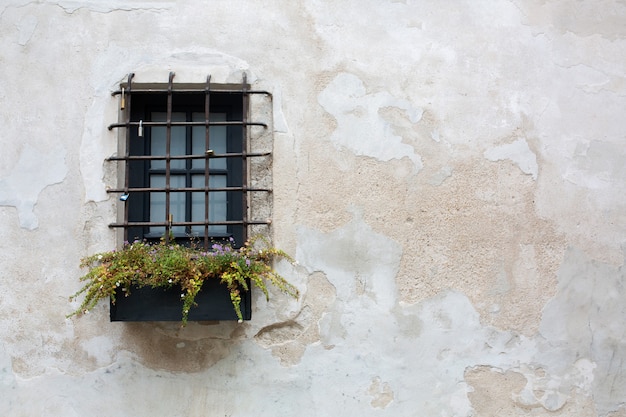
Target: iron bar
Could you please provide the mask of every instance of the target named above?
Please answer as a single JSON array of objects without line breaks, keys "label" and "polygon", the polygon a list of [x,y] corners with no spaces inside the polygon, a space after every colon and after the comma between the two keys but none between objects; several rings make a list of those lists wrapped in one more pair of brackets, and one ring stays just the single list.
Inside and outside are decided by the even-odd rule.
[{"label": "iron bar", "polygon": [[128,192],[126,193],[137,192],[180,192],[221,192],[237,191],[248,192],[272,192],[272,189],[268,188],[252,188],[244,186],[218,187],[182,187],[173,189],[167,186],[165,187],[137,187],[118,189],[120,188],[112,189],[108,189],[106,193],[121,193]]},{"label": "iron bar", "polygon": [[[112,223],[108,225],[110,228],[123,227],[127,228],[130,227],[138,227],[161,226],[198,226],[206,224],[202,221],[169,222],[134,221],[126,221],[122,223]],[[215,225],[264,225],[271,224],[271,220],[250,220],[246,221],[238,220],[232,220],[230,221],[217,221],[208,223],[210,226]]]},{"label": "iron bar", "polygon": [[[166,94],[169,90],[166,88],[162,89],[156,88],[146,88],[136,87],[133,91],[134,94]],[[171,91],[175,94],[198,94],[198,88],[180,88],[178,89],[174,89]],[[243,90],[239,89],[225,89],[218,88],[211,91],[214,92],[232,94],[241,94]],[[273,95],[269,92],[264,90],[246,90],[246,94],[259,94],[266,95],[271,97]],[[121,89],[112,92],[111,95],[114,96],[119,95],[122,93]],[[129,93],[128,86],[123,86],[123,88],[126,88],[125,93]]]},{"label": "iron bar", "polygon": [[172,225],[172,218],[170,208],[170,176],[171,162],[170,158],[171,144],[171,132],[173,96],[172,95],[174,72],[170,72],[168,81],[167,102],[167,113],[166,118],[167,122],[166,129],[166,157],[165,161],[166,165],[165,170],[165,216],[167,223],[165,230],[165,243],[169,243],[169,237]]},{"label": "iron bar", "polygon": [[[226,158],[237,157],[242,157],[243,153],[227,153],[225,154],[217,154],[177,155],[171,155],[169,159],[173,160],[200,159]],[[112,156],[106,159],[108,161],[142,160],[165,160],[165,156],[157,155],[131,155],[127,156]],[[271,152],[264,152],[260,153],[248,153],[246,157],[263,157],[271,155]]]},{"label": "iron bar", "polygon": [[[195,122],[191,121],[185,122],[180,122],[172,121],[168,122],[156,121],[141,121],[143,127],[168,126],[176,127],[181,126],[185,127],[190,126],[207,126],[206,122]],[[226,121],[216,121],[208,123],[209,126],[261,126],[267,129],[267,124],[260,122]],[[113,123],[108,126],[108,130],[112,130],[114,128],[128,127],[135,126],[139,126],[140,122],[138,121],[128,121],[125,123]]]},{"label": "iron bar", "polygon": [[[247,138],[248,134],[248,128],[245,124],[247,121],[249,108],[248,109],[249,101],[249,96],[247,93],[247,74],[243,71],[242,80],[242,120],[244,124],[242,127],[242,185],[243,188],[242,193],[242,220],[247,223],[249,206],[248,202],[249,196],[247,192],[248,182],[247,166],[248,162],[247,158],[248,144]],[[247,243],[248,237],[248,232],[247,227],[244,227],[243,234],[243,241]]]},{"label": "iron bar", "polygon": [[210,163],[210,157],[209,150],[211,149],[210,142],[210,82],[211,76],[208,74],[206,83],[205,92],[205,149],[207,150],[205,153],[205,188],[204,211],[204,237],[203,242],[205,250],[208,250],[209,240],[209,199]]},{"label": "iron bar", "polygon": [[[132,80],[134,76],[134,73],[129,73],[128,75],[127,98],[124,97],[124,110],[126,114],[126,122],[129,123],[131,115],[130,113],[131,106],[131,102]],[[124,189],[124,193],[127,194],[128,192],[130,179],[128,174],[130,166],[130,160],[125,160],[125,170]],[[130,151],[130,133],[129,129],[126,129],[125,136],[125,155],[129,157]],[[123,208],[124,212],[124,216],[125,222],[128,218],[129,210],[129,205],[124,203]],[[126,227],[124,230],[124,241],[128,241],[128,230]]]}]

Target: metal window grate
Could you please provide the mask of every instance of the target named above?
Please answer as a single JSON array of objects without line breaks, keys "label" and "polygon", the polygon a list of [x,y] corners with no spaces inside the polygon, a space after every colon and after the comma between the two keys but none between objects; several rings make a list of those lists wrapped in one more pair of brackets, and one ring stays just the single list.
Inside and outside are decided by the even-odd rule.
[{"label": "metal window grate", "polygon": [[[243,240],[247,241],[249,225],[269,225],[272,221],[250,219],[249,193],[259,192],[270,193],[272,188],[256,187],[250,186],[248,158],[265,158],[271,156],[271,152],[249,152],[250,126],[257,126],[267,129],[267,123],[247,120],[250,106],[250,96],[258,94],[271,98],[270,92],[248,89],[246,73],[243,74],[241,85],[236,88],[212,85],[210,74],[203,86],[176,86],[173,81],[175,73],[170,72],[166,87],[147,87],[133,84],[134,73],[129,73],[127,82],[121,85],[119,90],[113,92],[112,96],[119,96],[123,122],[114,123],[108,126],[109,130],[120,128],[125,128],[125,150],[123,156],[112,156],[106,160],[124,163],[124,179],[122,187],[109,189],[109,193],[120,194],[120,200],[124,202],[123,221],[108,225],[113,228],[123,228],[125,241],[129,241],[129,228],[134,227],[144,227],[159,226],[165,228],[164,240],[169,243],[172,228],[178,226],[203,226],[204,232],[202,238],[205,249],[209,247],[211,239],[210,226],[217,225],[229,226],[240,225],[243,229]],[[129,206],[125,200],[137,193],[162,192],[165,196],[165,217],[160,221],[129,221]],[[180,220],[174,221],[171,211],[171,195],[175,192],[204,192],[204,219],[200,221]],[[204,154],[171,155],[172,134],[172,127],[196,127],[204,125]],[[148,129],[155,127],[165,127],[165,154],[132,155],[130,151],[131,147],[131,129]],[[154,94],[166,97],[166,114],[165,121],[153,121],[131,120],[131,112],[132,98],[138,94]],[[209,180],[210,176],[209,160],[219,158],[237,158],[241,160],[241,186],[212,187]],[[130,185],[130,177],[131,161],[165,161],[165,185],[158,187],[147,186],[139,187]],[[216,221],[210,221],[210,194],[217,192],[234,192],[241,193],[241,218]],[[204,186],[172,187],[171,177],[172,173],[171,162],[180,160],[186,161],[197,160],[204,160]],[[173,121],[172,116],[174,107],[173,98],[175,94],[204,94],[204,121]],[[241,95],[242,119],[234,121],[211,121],[211,98],[214,93]],[[241,152],[214,153],[211,149],[210,126],[241,126]]]}]

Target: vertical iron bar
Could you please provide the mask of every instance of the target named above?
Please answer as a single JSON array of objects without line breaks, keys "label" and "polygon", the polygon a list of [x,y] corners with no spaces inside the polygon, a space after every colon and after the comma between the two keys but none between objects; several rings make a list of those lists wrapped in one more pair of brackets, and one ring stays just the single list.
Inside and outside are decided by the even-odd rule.
[{"label": "vertical iron bar", "polygon": [[210,118],[210,85],[211,75],[208,75],[207,78],[205,90],[205,152],[206,156],[205,163],[205,187],[204,200],[205,204],[204,223],[204,249],[208,251],[209,245],[209,194],[208,190],[210,182],[210,147],[210,128],[209,124]]},{"label": "vertical iron bar", "polygon": [[247,141],[248,129],[247,123],[249,102],[249,96],[247,90],[247,75],[244,71],[242,81],[242,119],[243,123],[242,130],[242,207],[243,233],[243,240],[245,243],[248,239],[248,199],[249,197],[247,192],[248,184],[248,177],[247,173],[248,169],[247,165],[248,163],[247,159],[248,145]]},{"label": "vertical iron bar", "polygon": [[[185,187],[192,187],[193,176],[192,172],[194,160],[186,157],[193,154],[194,128],[190,125],[185,125],[185,158],[183,161],[185,165]],[[185,212],[183,221],[191,221],[193,214],[193,191],[185,191],[184,208]],[[184,111],[184,117],[187,122],[193,122],[193,111]],[[185,233],[191,236],[192,234],[192,226],[185,226]],[[176,158],[175,154],[172,158]]]},{"label": "vertical iron bar", "polygon": [[172,103],[173,99],[172,95],[174,72],[170,72],[169,74],[167,98],[166,132],[166,154],[165,193],[165,220],[167,224],[165,230],[165,242],[169,243],[172,224],[172,220],[170,208],[170,169],[171,133],[172,111]]},{"label": "vertical iron bar", "polygon": [[[132,95],[131,92],[132,88],[131,83],[135,73],[128,73],[127,89],[126,93],[128,97],[127,97],[126,101],[123,96],[122,98],[125,102],[124,106],[126,114],[126,120],[127,126],[125,134],[125,155],[127,158],[130,154],[130,129],[129,125],[131,114],[131,99]],[[123,208],[124,212],[124,217],[123,240],[128,242],[128,222],[129,206],[126,201]],[[124,182],[124,193],[128,194],[129,186],[129,178],[130,160],[126,158],[124,172],[125,177]]]}]

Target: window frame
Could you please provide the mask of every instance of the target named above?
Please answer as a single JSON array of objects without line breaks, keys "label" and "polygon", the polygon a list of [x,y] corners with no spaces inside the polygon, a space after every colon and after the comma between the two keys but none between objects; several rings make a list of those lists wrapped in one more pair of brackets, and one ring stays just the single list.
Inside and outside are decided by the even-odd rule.
[{"label": "window frame", "polygon": [[[201,225],[204,232],[199,238],[207,250],[214,240],[233,238],[236,247],[247,242],[250,225],[270,225],[271,219],[259,220],[250,219],[250,192],[272,193],[271,187],[250,187],[250,161],[256,158],[271,157],[271,151],[249,152],[250,132],[255,125],[267,130],[268,124],[261,122],[249,121],[250,96],[260,94],[271,98],[271,94],[266,91],[251,90],[244,72],[241,84],[212,84],[210,75],[205,84],[173,84],[174,72],[171,72],[167,84],[137,84],[132,82],[134,74],[129,74],[127,82],[120,84],[120,89],[111,94],[120,98],[120,122],[109,125],[109,129],[122,128],[120,132],[120,156],[114,156],[107,159],[120,162],[121,176],[120,186],[107,192],[119,194],[123,205],[120,222],[110,223],[109,227],[122,229],[124,241],[138,239],[170,241],[173,227],[184,226],[186,232]],[[196,126],[203,126],[205,133],[205,146],[210,143],[210,126],[226,126],[227,146],[225,154],[216,154],[209,147],[204,155],[188,155],[177,158],[169,153],[172,136],[172,127],[185,126],[186,138]],[[168,187],[172,174],[171,161],[178,159],[186,160],[186,165],[192,165],[192,159],[204,159],[204,173],[205,183],[203,187],[186,186],[181,188]],[[186,217],[183,221],[171,219],[171,197],[172,192],[185,192],[185,201],[193,192],[204,192],[204,219],[199,222]],[[227,193],[227,219],[215,222],[209,220],[209,193],[221,191]],[[222,188],[210,186],[211,169],[208,163],[214,158],[227,158],[227,186]],[[164,126],[166,130],[166,154],[155,158],[149,150],[151,129],[156,126]],[[160,222],[150,221],[149,210],[150,206],[149,197],[151,192],[165,192],[165,219]],[[158,159],[164,159],[166,182],[164,189],[150,186],[150,162]],[[204,121],[196,122],[187,118],[185,122],[173,122],[172,115],[181,107],[192,113],[204,112]],[[166,122],[157,122],[148,117],[154,109],[165,110]],[[226,225],[228,234],[211,233],[209,229],[213,225]],[[226,121],[210,121],[211,113],[227,113]],[[163,237],[149,233],[149,227],[166,227]],[[192,236],[174,236],[177,240],[190,241]],[[186,175],[191,175],[192,168],[187,170]]]},{"label": "window frame", "polygon": [[[226,121],[242,120],[239,94],[230,93],[226,95],[213,92],[209,114],[226,113]],[[151,165],[152,160],[140,160],[135,163],[137,167],[129,167],[130,175],[129,186],[154,188],[151,183],[151,175],[159,175],[166,176],[166,167],[154,169]],[[133,98],[134,104],[132,110],[131,119],[152,122],[152,112],[166,112],[166,103],[156,103],[146,94],[136,94]],[[204,100],[203,91],[196,94],[173,95],[172,114],[185,112],[185,122],[193,122],[192,114],[204,107],[204,103],[197,103],[198,99]],[[185,175],[185,189],[194,189],[191,178],[195,175],[209,176],[218,174],[217,170],[210,167],[192,168],[192,159],[182,159],[187,166],[183,168],[170,167],[170,184],[173,194],[177,188],[172,185],[172,177]],[[152,192],[143,192],[140,199],[128,199],[129,213],[129,220],[141,221],[151,219],[151,201]],[[137,130],[131,129],[130,142],[130,155],[155,155],[152,150],[152,127],[146,126],[142,138],[138,137]],[[226,167],[218,173],[227,177],[226,187],[243,187],[242,158],[230,157],[226,159]],[[222,191],[226,193],[227,207],[226,218],[222,221],[233,221],[242,220],[243,193],[236,191]],[[243,149],[241,126],[226,126],[226,153],[242,153]],[[227,230],[223,233],[207,231],[210,239],[215,240],[233,238],[237,243],[245,240],[241,225],[225,224]],[[165,232],[150,232],[150,228],[163,226],[139,226],[130,230],[128,237],[158,241]],[[192,193],[202,191],[185,191],[185,217],[182,222],[193,222],[191,215]],[[185,155],[193,155],[191,143],[194,125],[185,127]],[[176,240],[189,240],[190,236],[195,236],[191,229],[198,226],[187,225],[183,234],[172,232]],[[213,158],[208,158],[202,161],[209,163]],[[209,199],[215,191],[208,193]],[[174,204],[170,203],[171,210]]]}]

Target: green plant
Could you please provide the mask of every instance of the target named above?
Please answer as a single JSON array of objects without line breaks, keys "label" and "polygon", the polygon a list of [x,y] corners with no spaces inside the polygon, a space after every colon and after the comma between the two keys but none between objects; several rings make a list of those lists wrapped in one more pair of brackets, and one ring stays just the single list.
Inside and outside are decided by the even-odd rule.
[{"label": "green plant", "polygon": [[187,247],[171,241],[167,243],[163,240],[157,244],[150,244],[144,241],[126,242],[121,250],[115,250],[89,256],[81,260],[81,267],[88,268],[88,272],[79,279],[87,283],[70,298],[71,302],[84,293],[84,298],[79,308],[67,316],[83,314],[93,308],[101,299],[110,299],[114,304],[119,288],[127,297],[133,287],[170,287],[177,286],[181,287],[182,313],[182,323],[186,324],[189,310],[196,305],[195,298],[207,279],[217,279],[228,288],[232,304],[241,323],[242,315],[240,308],[241,291],[250,291],[248,281],[260,288],[269,301],[268,282],[284,292],[296,298],[300,295],[297,288],[282,277],[272,267],[272,261],[283,258],[293,263],[292,258],[283,251],[270,246],[268,241],[262,237],[256,237],[238,249],[233,248],[232,241],[225,243],[214,243],[209,251],[193,246]]}]

